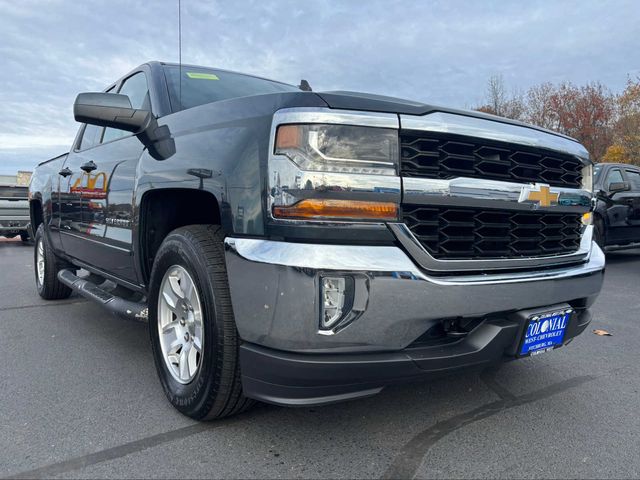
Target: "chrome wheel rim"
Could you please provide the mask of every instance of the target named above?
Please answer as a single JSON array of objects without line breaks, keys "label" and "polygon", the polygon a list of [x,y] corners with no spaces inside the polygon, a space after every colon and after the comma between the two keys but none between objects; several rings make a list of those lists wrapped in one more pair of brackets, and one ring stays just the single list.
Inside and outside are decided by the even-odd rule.
[{"label": "chrome wheel rim", "polygon": [[42,239],[39,239],[37,244],[36,251],[36,263],[37,277],[39,285],[43,285],[44,281],[45,271],[45,262],[44,247]]},{"label": "chrome wheel rim", "polygon": [[166,272],[161,282],[158,303],[158,331],[161,350],[166,365],[173,378],[181,384],[186,384],[192,381],[197,374],[202,364],[204,335],[201,304],[195,283],[190,275],[182,266],[173,265]]}]

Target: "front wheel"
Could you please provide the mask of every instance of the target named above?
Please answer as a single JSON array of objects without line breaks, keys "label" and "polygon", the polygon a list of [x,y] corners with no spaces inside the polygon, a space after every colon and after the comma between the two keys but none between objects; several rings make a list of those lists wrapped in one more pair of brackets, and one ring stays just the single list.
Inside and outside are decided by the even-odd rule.
[{"label": "front wheel", "polygon": [[40,224],[37,230],[35,238],[34,258],[35,276],[37,289],[40,296],[44,299],[48,300],[68,298],[71,294],[72,290],[57,279],[58,272],[64,267],[61,260],[57,258],[49,244],[45,232],[44,224]]},{"label": "front wheel", "polygon": [[238,352],[239,340],[234,319],[224,258],[224,238],[220,227],[209,225],[192,225],[174,230],[164,240],[156,255],[151,275],[149,294],[149,326],[154,360],[160,381],[167,397],[174,407],[186,415],[198,420],[207,420],[229,416],[246,410],[253,402],[242,395]]}]

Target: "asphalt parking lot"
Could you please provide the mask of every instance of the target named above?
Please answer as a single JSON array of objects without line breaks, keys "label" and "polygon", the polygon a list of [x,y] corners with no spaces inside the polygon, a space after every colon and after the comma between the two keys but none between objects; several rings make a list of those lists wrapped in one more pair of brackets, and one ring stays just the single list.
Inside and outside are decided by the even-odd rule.
[{"label": "asphalt parking lot", "polygon": [[[597,303],[591,328],[567,347],[479,374],[474,372],[428,383],[390,388],[373,398],[320,408],[288,409],[262,405],[239,417],[200,425],[177,413],[165,399],[155,373],[145,324],[120,319],[76,296],[60,302],[45,302],[38,297],[33,282],[32,247],[0,240],[0,386],[0,477],[131,478],[167,477],[284,478],[443,478],[514,478],[582,477],[639,478],[640,468],[640,250],[609,254],[605,287]],[[591,331],[596,328],[610,331],[611,337],[596,336]]]}]

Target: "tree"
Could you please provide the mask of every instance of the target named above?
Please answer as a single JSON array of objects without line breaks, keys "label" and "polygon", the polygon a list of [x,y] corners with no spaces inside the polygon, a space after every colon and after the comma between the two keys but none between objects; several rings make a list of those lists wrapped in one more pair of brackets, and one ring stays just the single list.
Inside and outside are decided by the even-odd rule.
[{"label": "tree", "polygon": [[549,82],[546,82],[532,87],[527,91],[526,98],[526,122],[548,129],[558,129],[558,116],[552,105],[551,100],[556,91],[554,85]]},{"label": "tree", "polygon": [[507,102],[507,97],[504,84],[504,80],[502,75],[492,75],[489,79],[487,85],[487,106],[491,109],[493,114],[500,116],[504,116],[504,109]]},{"label": "tree", "polygon": [[605,154],[602,159],[603,162],[616,163],[632,163],[624,147],[618,144],[615,144],[608,147]]},{"label": "tree", "polygon": [[553,129],[576,139],[585,146],[594,160],[598,161],[603,157],[608,146],[612,143],[615,108],[614,96],[601,84],[597,82],[590,83],[582,87],[578,87],[568,82],[564,82],[550,98],[550,104],[554,115],[558,115]]},{"label": "tree", "polygon": [[492,75],[487,82],[486,100],[486,104],[475,108],[478,111],[517,120],[524,120],[526,109],[526,105],[523,94],[519,92],[514,92],[510,95],[507,94],[505,84],[502,75]]},{"label": "tree", "polygon": [[615,124],[614,132],[615,146],[624,151],[625,163],[632,163],[640,166],[640,76],[634,80],[629,78],[625,89],[617,99],[618,113],[618,118]]}]

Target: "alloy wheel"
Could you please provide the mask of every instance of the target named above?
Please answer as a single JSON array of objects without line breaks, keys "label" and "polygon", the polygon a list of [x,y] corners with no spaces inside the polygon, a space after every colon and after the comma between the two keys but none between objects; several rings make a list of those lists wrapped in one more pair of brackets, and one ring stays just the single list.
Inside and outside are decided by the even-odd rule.
[{"label": "alloy wheel", "polygon": [[160,345],[165,363],[173,378],[181,384],[186,384],[192,381],[198,372],[202,364],[204,335],[201,303],[195,283],[193,279],[186,269],[179,265],[173,265],[166,271],[160,286],[160,294],[158,300],[158,330]]}]

